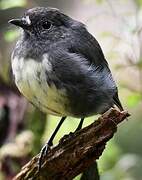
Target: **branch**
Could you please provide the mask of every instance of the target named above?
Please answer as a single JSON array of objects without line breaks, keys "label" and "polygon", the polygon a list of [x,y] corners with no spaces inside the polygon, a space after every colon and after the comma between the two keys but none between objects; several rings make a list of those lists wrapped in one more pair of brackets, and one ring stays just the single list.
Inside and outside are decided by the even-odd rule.
[{"label": "branch", "polygon": [[58,145],[52,148],[51,149],[48,154],[44,159],[44,162],[42,167],[40,173],[37,171],[37,167],[38,155],[34,157],[31,161],[24,166],[14,179],[15,180],[26,180],[28,179],[33,180],[37,180],[41,179],[44,180],[48,180],[65,179],[70,180],[82,172],[91,165],[94,161],[100,157],[105,147],[107,141],[112,138],[117,129],[117,125],[130,115],[126,111],[120,112],[115,109],[111,108],[96,121],[90,125],[77,132],[66,135],[60,140]]},{"label": "branch", "polygon": [[90,164],[92,165],[88,167],[83,173],[80,179],[81,180],[100,180],[100,175],[99,174],[97,162],[95,162],[97,161],[93,162],[93,164]]}]

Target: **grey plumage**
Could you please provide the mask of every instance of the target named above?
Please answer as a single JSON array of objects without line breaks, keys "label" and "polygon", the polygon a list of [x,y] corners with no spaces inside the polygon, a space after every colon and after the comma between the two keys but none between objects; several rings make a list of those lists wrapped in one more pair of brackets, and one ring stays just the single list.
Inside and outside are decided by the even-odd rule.
[{"label": "grey plumage", "polygon": [[[45,69],[46,79],[49,86],[53,84],[60,90],[65,89],[67,94],[68,102],[64,107],[67,114],[64,115],[69,115],[77,117],[84,117],[104,112],[115,104],[122,110],[122,107],[118,98],[116,85],[112,77],[111,73],[100,46],[97,41],[87,30],[85,26],[81,23],[65,15],[56,9],[44,8],[35,8],[30,10],[25,13],[25,17],[29,18],[31,22],[31,25],[26,27],[24,31],[18,44],[17,45],[13,54],[13,57],[22,58],[26,61],[29,59],[34,59],[38,62],[42,62],[43,54],[48,54],[48,60],[51,64],[52,68],[51,72]],[[51,23],[51,27],[48,29],[43,29],[43,24],[47,21]]]},{"label": "grey plumage", "polygon": [[13,52],[12,59],[12,68],[16,84],[19,89],[27,98],[32,103],[43,111],[55,115],[62,116],[62,118],[46,145],[42,148],[39,160],[39,170],[42,163],[42,158],[48,151],[49,147],[53,144],[52,142],[57,132],[67,116],[71,116],[81,118],[81,120],[76,130],[81,129],[85,117],[105,112],[116,104],[120,110],[123,110],[122,106],[118,97],[118,91],[107,62],[102,51],[100,46],[97,41],[87,30],[84,24],[73,19],[54,8],[50,8],[38,7],[39,8],[34,8],[27,11],[22,19],[14,19],[9,22],[23,28],[23,31],[17,44]]}]

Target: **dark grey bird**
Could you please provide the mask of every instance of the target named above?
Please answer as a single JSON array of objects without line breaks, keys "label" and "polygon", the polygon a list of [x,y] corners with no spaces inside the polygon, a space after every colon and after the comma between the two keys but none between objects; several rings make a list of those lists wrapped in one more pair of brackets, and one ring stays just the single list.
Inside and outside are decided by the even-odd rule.
[{"label": "dark grey bird", "polygon": [[25,12],[24,16],[20,19],[13,19],[9,21],[11,23],[22,28],[22,32],[20,37],[12,54],[11,60],[13,73],[15,78],[15,82],[20,91],[28,100],[45,113],[48,113],[62,117],[58,125],[48,141],[41,151],[39,166],[41,166],[43,156],[46,154],[49,148],[53,144],[52,142],[61,125],[67,116],[82,118],[76,130],[82,129],[81,128],[85,117],[103,113],[115,105],[122,111],[123,109],[118,96],[118,91],[107,62],[100,46],[97,41],[87,30],[84,24],[75,20],[54,8],[36,7]]}]

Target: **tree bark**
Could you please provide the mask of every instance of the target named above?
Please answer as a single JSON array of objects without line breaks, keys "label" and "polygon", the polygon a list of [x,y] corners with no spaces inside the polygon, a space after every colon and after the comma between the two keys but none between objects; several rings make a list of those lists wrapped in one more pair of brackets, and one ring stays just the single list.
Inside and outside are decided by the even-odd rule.
[{"label": "tree bark", "polygon": [[120,112],[112,108],[98,118],[95,122],[88,126],[74,133],[70,133],[69,135],[66,135],[60,140],[58,145],[53,147],[48,153],[48,154],[43,160],[43,164],[40,173],[38,172],[37,163],[38,159],[38,155],[34,157],[31,161],[24,166],[14,179],[15,180],[54,180],[58,179],[63,180],[71,180],[90,166],[100,157],[105,147],[107,141],[112,138],[117,129],[117,125],[130,115],[126,111]]}]

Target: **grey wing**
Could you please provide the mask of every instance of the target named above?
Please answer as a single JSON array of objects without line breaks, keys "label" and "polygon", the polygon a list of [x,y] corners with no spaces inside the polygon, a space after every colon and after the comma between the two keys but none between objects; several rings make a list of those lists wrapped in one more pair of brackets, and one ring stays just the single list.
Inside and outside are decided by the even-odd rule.
[{"label": "grey wing", "polygon": [[103,112],[109,108],[113,105],[113,97],[117,91],[117,89],[115,83],[112,78],[111,74],[108,68],[103,68],[100,66],[95,67],[94,65],[93,68],[84,57],[76,53],[71,53],[59,48],[53,51],[55,52],[50,54],[50,60],[52,64],[54,75],[56,80],[54,82],[57,87],[60,88],[66,89],[69,98],[71,111],[78,116],[82,117],[83,116],[87,116],[94,113],[95,114]]},{"label": "grey wing", "polygon": [[[102,50],[98,42],[86,29],[87,28],[83,28],[82,31],[78,32],[76,32],[76,38],[73,38],[72,42],[71,40],[71,44],[69,50],[74,53],[81,54],[90,64],[94,64],[95,68],[97,66],[102,66],[102,68],[105,67],[109,69],[107,70],[111,73],[109,66],[105,58]],[[114,103],[122,112],[123,108],[119,99],[118,94],[118,90],[117,90],[113,98]]]}]

